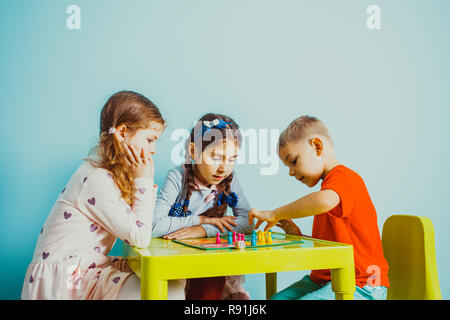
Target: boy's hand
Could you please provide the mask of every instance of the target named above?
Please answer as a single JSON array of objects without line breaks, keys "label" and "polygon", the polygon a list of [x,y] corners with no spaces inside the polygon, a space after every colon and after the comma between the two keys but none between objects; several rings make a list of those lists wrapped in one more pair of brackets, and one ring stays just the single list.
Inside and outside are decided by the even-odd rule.
[{"label": "boy's hand", "polygon": [[256,224],[255,229],[258,229],[261,224],[265,221],[267,222],[267,226],[265,227],[264,231],[268,231],[269,230],[277,224],[279,220],[278,220],[274,211],[262,211],[255,209],[251,209],[248,214],[249,220],[249,224],[253,226],[253,222],[254,218],[258,219]]},{"label": "boy's hand", "polygon": [[302,236],[302,234],[299,228],[292,220],[288,219],[289,220],[280,220],[277,226],[284,230],[286,234],[296,235],[298,236]]}]

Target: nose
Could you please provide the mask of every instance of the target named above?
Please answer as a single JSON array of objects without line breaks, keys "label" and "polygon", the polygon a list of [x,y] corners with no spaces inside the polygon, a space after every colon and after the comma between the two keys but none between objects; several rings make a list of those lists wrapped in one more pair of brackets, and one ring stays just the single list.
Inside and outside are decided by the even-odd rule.
[{"label": "nose", "polygon": [[225,166],[222,162],[221,164],[219,164],[217,169],[217,173],[221,174],[225,172]]},{"label": "nose", "polygon": [[151,143],[150,146],[150,150],[149,150],[152,155],[156,153],[156,147],[154,143]]},{"label": "nose", "polygon": [[296,174],[294,169],[293,168],[289,168],[289,175],[291,176],[295,176],[295,174]]}]

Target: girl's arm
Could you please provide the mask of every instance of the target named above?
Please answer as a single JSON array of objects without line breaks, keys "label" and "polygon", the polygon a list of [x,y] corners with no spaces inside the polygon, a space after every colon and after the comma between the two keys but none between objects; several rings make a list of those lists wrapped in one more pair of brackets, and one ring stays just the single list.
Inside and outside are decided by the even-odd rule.
[{"label": "girl's arm", "polygon": [[90,226],[90,231],[93,232],[99,227],[103,228],[115,236],[127,242],[131,245],[139,247],[146,247],[150,244],[152,231],[151,226],[156,199],[157,191],[157,186],[153,184],[153,180],[146,178],[137,178],[134,185],[135,195],[135,201],[132,209],[128,204],[121,196],[120,191],[115,184],[113,178],[109,176],[107,170],[96,170],[84,180],[78,201],[78,208],[94,221]]},{"label": "girl's arm", "polygon": [[[236,218],[234,221],[237,225],[234,229],[237,233],[251,234],[254,228],[249,223],[248,213],[251,208],[241,186],[236,174],[234,174],[233,179],[230,186],[231,192],[235,192],[238,197],[238,201],[236,207],[232,208],[233,213]],[[225,229],[222,233],[219,228],[214,225],[210,224],[202,224],[202,226],[205,230],[208,237],[214,236],[219,232],[222,236],[228,234],[229,230]]]},{"label": "girl's arm", "polygon": [[193,215],[186,217],[173,217],[168,215],[169,212],[182,190],[183,177],[183,173],[181,172],[179,167],[169,170],[169,172],[164,185],[159,194],[156,201],[155,212],[152,225],[153,233],[153,237],[161,237],[182,228],[201,224],[198,215]]},{"label": "girl's arm", "polygon": [[231,191],[236,193],[238,197],[238,202],[236,207],[232,208],[234,216],[238,218],[234,221],[238,224],[235,229],[237,233],[251,234],[254,229],[253,224],[249,224],[248,213],[251,209],[251,207],[245,195],[242,187],[238,178],[235,173],[231,186]]}]

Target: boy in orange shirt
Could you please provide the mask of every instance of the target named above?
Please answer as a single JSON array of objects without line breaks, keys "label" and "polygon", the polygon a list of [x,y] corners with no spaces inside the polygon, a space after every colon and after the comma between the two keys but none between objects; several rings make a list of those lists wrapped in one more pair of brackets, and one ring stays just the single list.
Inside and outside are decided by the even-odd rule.
[{"label": "boy in orange shirt", "polygon": [[[276,225],[282,228],[288,233],[301,235],[299,228],[289,219],[314,216],[312,237],[327,240],[345,243],[353,245],[355,268],[355,280],[356,290],[354,299],[385,299],[388,285],[388,264],[384,257],[377,221],[376,211],[363,180],[356,172],[338,163],[335,157],[333,142],[324,124],[315,117],[303,116],[294,120],[281,134],[279,140],[279,155],[283,163],[289,167],[289,174],[312,189],[321,180],[321,190],[307,195],[291,203],[273,210],[263,211],[252,209],[249,213],[250,224],[257,218],[256,230],[263,221],[267,222],[266,231]],[[314,299],[330,300],[335,298],[331,286],[330,270],[315,270],[309,275],[273,296],[272,299],[290,300],[295,299],[307,300]]]}]

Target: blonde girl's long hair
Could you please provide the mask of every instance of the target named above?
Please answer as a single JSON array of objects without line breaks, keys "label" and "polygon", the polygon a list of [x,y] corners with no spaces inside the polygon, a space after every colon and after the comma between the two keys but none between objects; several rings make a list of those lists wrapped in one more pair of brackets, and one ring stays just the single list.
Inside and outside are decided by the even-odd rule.
[{"label": "blonde girl's long hair", "polygon": [[126,163],[123,149],[115,134],[110,134],[108,129],[117,127],[121,125],[126,125],[127,130],[132,136],[138,129],[147,129],[152,121],[159,123],[165,127],[166,123],[157,107],[146,97],[138,93],[131,91],[120,91],[110,97],[103,107],[100,118],[100,126],[99,141],[97,145],[90,151],[88,160],[94,167],[101,168],[108,170],[120,191],[122,196],[127,203],[131,206],[134,201],[134,178],[130,166]]}]

